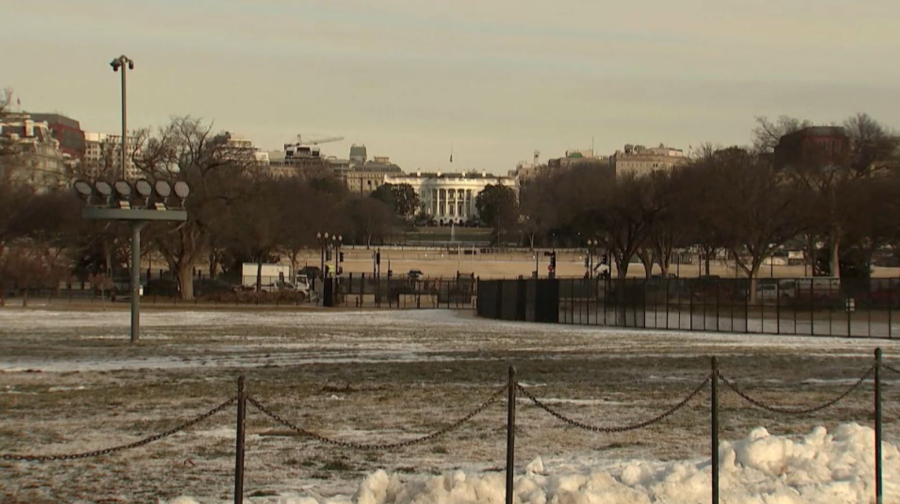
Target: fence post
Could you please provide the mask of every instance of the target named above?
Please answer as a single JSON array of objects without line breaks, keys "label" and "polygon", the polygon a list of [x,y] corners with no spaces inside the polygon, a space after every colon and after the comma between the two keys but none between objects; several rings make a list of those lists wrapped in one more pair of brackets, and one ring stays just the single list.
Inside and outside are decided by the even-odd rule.
[{"label": "fence post", "polygon": [[509,366],[508,397],[507,443],[506,491],[506,504],[513,504],[513,491],[515,458],[515,424],[516,402],[516,371],[514,366]]},{"label": "fence post", "polygon": [[238,379],[237,414],[236,439],[235,466],[235,483],[234,500],[235,504],[242,504],[243,500],[244,459],[245,429],[246,405],[246,394],[244,386],[245,378],[241,375]]},{"label": "fence post", "polygon": [[882,352],[881,348],[875,348],[875,368],[874,375],[875,389],[874,393],[875,409],[875,466],[876,504],[883,504],[882,443],[882,413],[881,390],[881,380],[880,376],[881,372]]},{"label": "fence post", "polygon": [[718,504],[719,500],[719,484],[718,435],[719,431],[718,424],[718,399],[717,394],[718,374],[717,361],[715,355],[711,359],[711,449],[712,447],[711,460],[712,494],[712,504]]}]

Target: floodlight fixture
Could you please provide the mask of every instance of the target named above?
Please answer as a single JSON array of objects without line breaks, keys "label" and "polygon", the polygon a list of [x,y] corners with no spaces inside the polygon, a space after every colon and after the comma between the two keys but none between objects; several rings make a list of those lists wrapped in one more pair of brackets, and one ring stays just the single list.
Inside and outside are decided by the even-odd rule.
[{"label": "floodlight fixture", "polygon": [[78,192],[81,197],[88,199],[93,193],[93,188],[90,183],[84,180],[80,179],[75,181],[73,185],[74,189]]},{"label": "floodlight fixture", "polygon": [[177,197],[183,201],[187,198],[190,192],[189,185],[184,181],[177,181],[174,185],[174,191]]},{"label": "floodlight fixture", "polygon": [[102,197],[109,198],[112,194],[113,190],[109,183],[103,180],[95,181],[94,187],[99,195],[104,196]]},{"label": "floodlight fixture", "polygon": [[342,242],[342,235],[339,235],[338,237],[338,241],[341,242]]},{"label": "floodlight fixture", "polygon": [[127,181],[123,180],[119,180],[114,183],[114,187],[116,192],[121,198],[126,199],[130,197],[132,193],[132,187]]},{"label": "floodlight fixture", "polygon": [[322,234],[321,232],[317,232],[316,235],[317,239],[321,239],[322,238]]},{"label": "floodlight fixture", "polygon": [[155,184],[155,190],[157,194],[160,198],[164,199],[168,198],[171,194],[172,190],[171,186],[168,181],[162,180],[158,180]]},{"label": "floodlight fixture", "polygon": [[135,188],[138,194],[144,198],[148,198],[152,196],[153,188],[149,181],[145,179],[140,179],[135,182]]},{"label": "floodlight fixture", "polygon": [[329,233],[326,231],[324,234],[325,241],[326,239],[327,241],[329,237]]}]

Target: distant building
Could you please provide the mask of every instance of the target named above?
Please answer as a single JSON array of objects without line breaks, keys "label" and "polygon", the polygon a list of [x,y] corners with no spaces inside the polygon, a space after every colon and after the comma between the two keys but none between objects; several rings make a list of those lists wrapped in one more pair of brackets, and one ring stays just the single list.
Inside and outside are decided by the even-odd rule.
[{"label": "distant building", "polygon": [[832,126],[818,126],[807,128],[782,136],[774,150],[774,161],[776,168],[781,169],[792,166],[798,167],[803,166],[819,168],[848,166],[850,153],[849,140],[844,128]]},{"label": "distant building", "polygon": [[[111,134],[88,132],[84,134],[85,144],[85,151],[82,160],[82,174],[91,177],[105,177],[118,179],[122,177],[121,162],[121,134]],[[142,172],[134,163],[134,154],[139,154],[138,139],[132,136],[127,138],[127,148],[129,152],[126,156],[126,179],[135,180],[143,176]]]},{"label": "distant building", "polygon": [[498,184],[516,190],[517,186],[514,178],[474,172],[462,173],[424,173],[420,171],[415,174],[385,177],[384,183],[397,184],[410,184],[419,197],[422,212],[434,220],[438,225],[463,224],[478,217],[475,205],[475,198],[487,185]]},{"label": "distant building", "polygon": [[9,114],[0,121],[0,135],[10,146],[14,154],[0,166],[0,176],[8,176],[14,180],[31,185],[41,190],[45,190],[66,185],[69,179],[64,157],[60,149],[59,141],[55,139],[47,122],[35,122],[28,113]]},{"label": "distant building", "polygon": [[566,169],[578,166],[581,167],[591,167],[600,169],[607,168],[610,164],[609,158],[605,156],[595,155],[593,149],[585,149],[581,150],[567,150],[565,156],[560,158],[556,158],[548,160],[548,169]]},{"label": "distant building", "polygon": [[389,157],[383,156],[375,156],[373,160],[362,164],[353,165],[351,160],[351,167],[347,170],[334,173],[344,182],[349,192],[365,196],[369,194],[385,183],[386,177],[403,176],[403,171],[398,165],[391,163]]},{"label": "distant building", "polygon": [[269,171],[272,175],[282,177],[295,176],[305,178],[312,176],[318,176],[324,172],[329,171],[329,163],[321,155],[319,147],[295,143],[286,143],[282,151],[271,151],[267,153]]},{"label": "distant building", "polygon": [[682,149],[671,148],[661,144],[655,148],[647,148],[641,145],[626,144],[623,150],[618,150],[611,157],[609,161],[617,176],[632,173],[642,175],[657,170],[669,170],[687,161]]},{"label": "distant building", "polygon": [[351,164],[363,164],[367,162],[367,150],[365,144],[353,144],[350,149],[349,160]]},{"label": "distant building", "polygon": [[59,143],[61,152],[65,155],[69,156],[75,160],[81,160],[85,154],[85,134],[78,121],[56,113],[32,113],[31,118],[36,122],[46,122],[54,137]]}]

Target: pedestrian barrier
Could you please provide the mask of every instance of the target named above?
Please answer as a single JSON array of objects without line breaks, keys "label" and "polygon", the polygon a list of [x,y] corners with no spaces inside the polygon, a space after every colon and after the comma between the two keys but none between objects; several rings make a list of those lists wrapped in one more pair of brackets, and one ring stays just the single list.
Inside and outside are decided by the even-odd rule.
[{"label": "pedestrian barrier", "polygon": [[891,338],[900,331],[900,279],[846,279],[824,278],[768,279],[757,280],[700,277],[688,279],[626,279],[592,278],[482,280],[478,282],[476,308],[479,316],[492,319],[614,327],[767,334]]},{"label": "pedestrian barrier", "polygon": [[34,463],[74,460],[115,454],[145,446],[188,429],[207,420],[231,406],[237,404],[235,462],[235,482],[234,503],[243,503],[244,463],[248,404],[269,420],[288,429],[298,435],[329,446],[356,451],[393,451],[430,442],[461,428],[500,400],[503,394],[507,393],[507,424],[506,503],[512,504],[515,471],[516,397],[519,392],[536,408],[568,426],[598,434],[618,433],[643,429],[666,420],[699,396],[709,385],[710,397],[711,497],[712,504],[719,503],[719,483],[718,456],[719,434],[718,385],[720,381],[731,392],[754,407],[779,415],[810,415],[834,406],[859,389],[868,380],[872,379],[874,391],[875,464],[875,501],[880,504],[883,500],[882,455],[882,390],[881,371],[886,370],[900,376],[900,369],[882,362],[882,351],[876,348],[874,362],[851,385],[829,400],[813,406],[788,406],[767,404],[738,385],[739,379],[722,374],[715,357],[711,358],[711,371],[679,401],[659,414],[645,420],[623,425],[594,425],[573,418],[561,412],[536,396],[529,387],[520,383],[514,367],[510,365],[508,382],[495,390],[465,415],[450,424],[424,435],[401,441],[378,443],[361,443],[342,440],[320,434],[287,419],[248,392],[243,375],[238,380],[237,394],[207,411],[163,432],[129,443],[91,451],[65,454],[23,454],[1,453],[0,460],[7,462]]}]

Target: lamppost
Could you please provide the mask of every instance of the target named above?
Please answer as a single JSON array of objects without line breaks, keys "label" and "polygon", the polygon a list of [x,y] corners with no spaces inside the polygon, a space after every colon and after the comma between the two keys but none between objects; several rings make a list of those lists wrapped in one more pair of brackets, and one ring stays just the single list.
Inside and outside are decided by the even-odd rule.
[{"label": "lamppost", "polygon": [[325,252],[329,237],[329,232],[321,233],[323,232],[317,232],[316,236],[320,246],[320,273],[323,279],[325,278]]},{"label": "lamppost", "polygon": [[126,65],[128,70],[133,70],[134,66],[134,61],[123,54],[117,58],[113,59],[110,64],[114,72],[118,72],[121,68],[121,97],[122,105],[121,109],[122,117],[121,157],[122,179],[127,179],[126,158],[127,160],[127,125],[126,102]]},{"label": "lamppost", "polygon": [[140,315],[140,233],[144,226],[153,221],[187,221],[185,202],[190,192],[187,182],[179,181],[174,184],[174,193],[177,200],[169,208],[169,201],[173,188],[166,180],[157,180],[153,186],[146,178],[135,181],[134,186],[124,180],[118,180],[112,186],[104,180],[98,180],[92,184],[84,180],[76,180],[73,187],[86,204],[81,215],[87,219],[128,221],[132,230],[131,252],[131,342],[136,343],[139,339]]},{"label": "lamppost", "polygon": [[587,252],[588,254],[586,262],[587,272],[587,277],[588,279],[592,278],[593,266],[593,257],[595,253],[595,250],[599,243],[597,239],[591,239],[589,238],[586,243],[587,243]]}]

